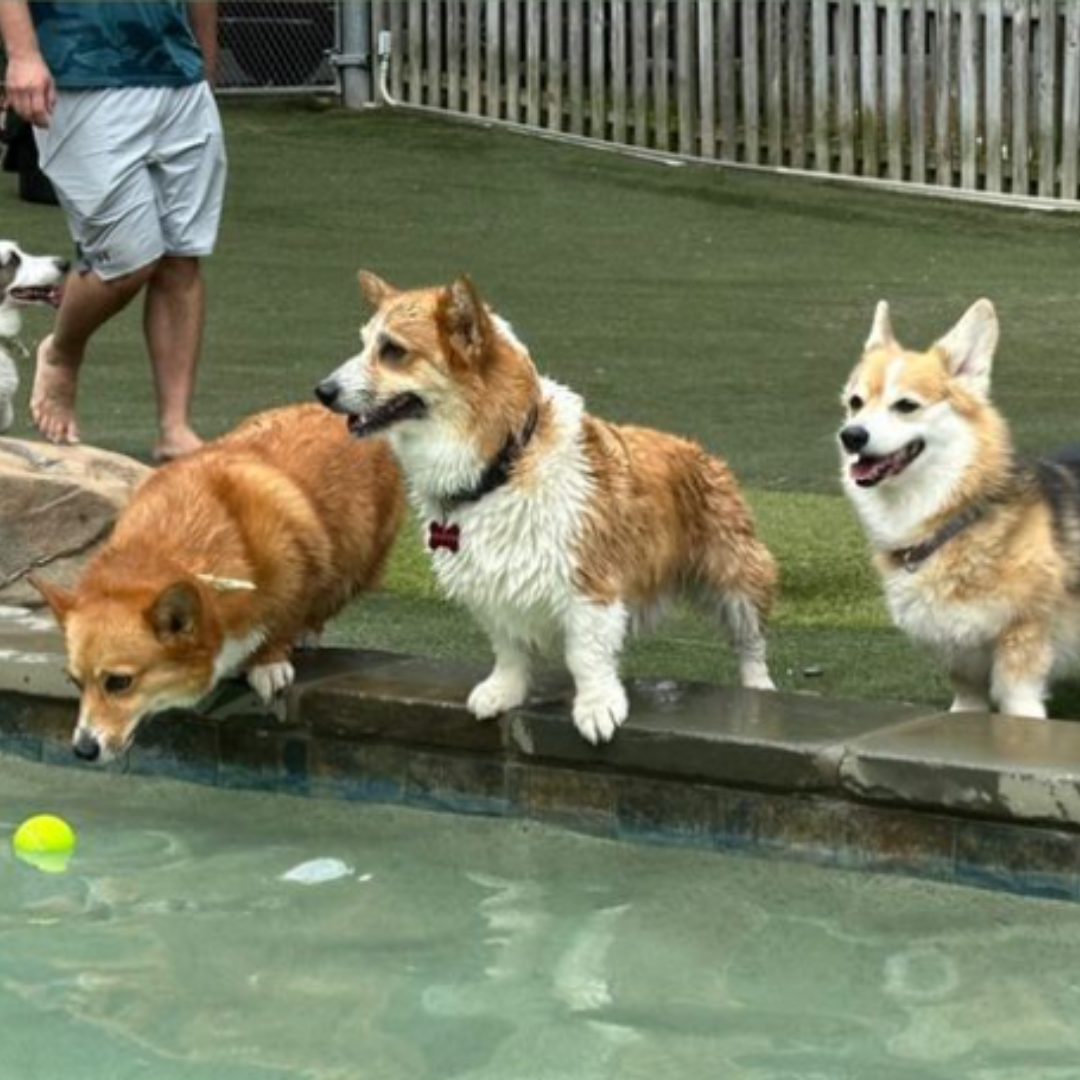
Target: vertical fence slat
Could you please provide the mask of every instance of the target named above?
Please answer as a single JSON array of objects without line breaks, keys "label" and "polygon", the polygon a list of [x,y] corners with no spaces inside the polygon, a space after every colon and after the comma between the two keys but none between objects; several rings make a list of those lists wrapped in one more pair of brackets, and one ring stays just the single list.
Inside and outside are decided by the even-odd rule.
[{"label": "vertical fence slat", "polygon": [[670,43],[668,3],[660,1],[653,4],[652,66],[653,80],[653,96],[655,124],[655,147],[664,150],[670,149],[670,99],[669,95],[670,63],[669,47]]},{"label": "vertical fence slat", "polygon": [[602,139],[607,135],[606,97],[606,28],[605,3],[601,0],[589,0],[589,63],[590,137]]},{"label": "vertical fence slat", "polygon": [[477,116],[482,114],[481,45],[481,35],[480,31],[482,10],[479,4],[468,1],[465,5],[466,31],[466,65],[467,69],[466,80],[466,108],[468,113]]},{"label": "vertical fence slat", "polygon": [[502,4],[497,0],[486,0],[486,79],[487,117],[494,119],[500,118],[502,109],[502,75],[501,22]]},{"label": "vertical fence slat", "polygon": [[978,25],[979,13],[975,5],[964,3],[960,7],[959,95],[960,107],[961,187],[972,191],[978,187],[979,117],[979,72]]},{"label": "vertical fence slat", "polygon": [[801,169],[806,167],[806,5],[798,0],[789,5],[787,45],[788,61],[788,150],[791,168]]},{"label": "vertical fence slat", "polygon": [[926,0],[911,0],[909,19],[909,94],[910,104],[909,127],[909,153],[910,179],[916,183],[926,183],[926,148],[927,136],[926,113],[927,91],[926,38]]},{"label": "vertical fence slat", "polygon": [[426,90],[426,102],[429,107],[439,108],[442,104],[442,76],[443,72],[442,53],[442,14],[443,4],[428,2],[426,6],[426,34],[427,40],[426,55],[427,67]]},{"label": "vertical fence slat", "polygon": [[988,191],[1002,192],[1002,168],[1004,81],[1003,75],[1004,47],[1003,0],[986,0],[985,15],[985,137],[985,186]]},{"label": "vertical fence slat", "polygon": [[413,104],[423,104],[424,14],[424,3],[420,0],[408,0],[408,101]]},{"label": "vertical fence slat", "polygon": [[535,0],[526,5],[526,101],[525,110],[527,123],[533,126],[539,126],[541,122],[542,81],[541,77],[542,51],[542,4]]},{"label": "vertical fence slat", "polygon": [[935,86],[935,179],[939,186],[953,186],[952,119],[952,54],[953,44],[951,0],[938,0],[935,24],[935,53],[936,57]]},{"label": "vertical fence slat", "polygon": [[547,126],[555,131],[561,131],[563,127],[563,81],[564,77],[563,54],[563,35],[564,23],[562,3],[551,0],[547,5],[547,77],[546,81],[547,93]]},{"label": "vertical fence slat", "polygon": [[1075,200],[1077,196],[1078,174],[1078,156],[1080,152],[1080,7],[1074,1],[1066,10],[1066,20],[1064,50],[1062,121],[1063,125],[1062,154],[1061,198]]},{"label": "vertical fence slat", "polygon": [[812,64],[814,155],[814,169],[819,172],[831,172],[829,91],[830,71],[829,40],[829,9],[827,4],[813,4],[811,29],[812,43]]},{"label": "vertical fence slat", "polygon": [[738,160],[737,86],[735,65],[736,47],[736,33],[735,0],[720,0],[718,41],[719,49],[719,98],[721,138],[721,158],[730,161]]},{"label": "vertical fence slat", "polygon": [[700,152],[703,157],[712,158],[716,157],[716,81],[714,4],[709,0],[705,0],[698,5],[698,106],[700,118]]},{"label": "vertical fence slat", "polygon": [[676,6],[676,75],[677,97],[678,135],[677,143],[680,154],[692,154],[696,152],[697,142],[695,127],[694,94],[694,41],[693,37],[694,17],[693,4],[681,3]]},{"label": "vertical fence slat", "polygon": [[1056,163],[1056,97],[1057,11],[1057,0],[1041,0],[1039,7],[1039,21],[1038,32],[1039,44],[1038,57],[1039,67],[1037,80],[1039,101],[1038,114],[1039,136],[1039,167],[1038,190],[1041,196],[1048,197],[1054,195]]},{"label": "vertical fence slat", "polygon": [[390,83],[391,93],[395,100],[402,101],[404,94],[404,84],[408,50],[408,43],[406,39],[404,17],[404,8],[402,4],[392,2],[388,4],[389,12],[390,28],[395,56],[395,62],[391,64]]},{"label": "vertical fence slat", "polygon": [[584,131],[584,0],[570,0],[568,15],[568,51],[570,118],[570,132],[576,135],[582,135]]},{"label": "vertical fence slat", "polygon": [[521,6],[517,1],[503,4],[504,12],[503,16],[505,32],[504,45],[505,83],[506,90],[505,97],[506,119],[515,122],[520,121],[520,94],[521,82],[520,59],[520,14]]},{"label": "vertical fence slat", "polygon": [[752,164],[760,164],[760,103],[758,50],[759,44],[758,0],[750,0],[742,4],[742,83],[745,159]]},{"label": "vertical fence slat", "polygon": [[1011,151],[1012,179],[1011,184],[1013,193],[1028,195],[1030,182],[1029,164],[1030,156],[1029,135],[1030,77],[1030,55],[1031,33],[1029,0],[1013,0],[1012,11],[1011,57],[1012,61],[1012,109],[1011,126],[1012,134]]},{"label": "vertical fence slat", "polygon": [[839,170],[843,175],[856,175],[855,147],[855,87],[854,74],[855,46],[854,35],[855,29],[853,0],[839,0],[836,11],[835,38],[835,58],[837,107],[836,112],[840,157]]},{"label": "vertical fence slat", "polygon": [[612,81],[612,102],[611,111],[612,137],[615,142],[625,144],[628,140],[627,97],[627,85],[628,73],[626,4],[620,0],[616,0],[611,4],[610,27],[610,46]]},{"label": "vertical fence slat", "polygon": [[862,175],[874,177],[879,176],[879,89],[877,6],[876,0],[861,0],[859,9],[860,67],[860,94]]},{"label": "vertical fence slat", "polygon": [[446,47],[447,91],[446,108],[455,112],[461,110],[462,87],[462,73],[461,60],[463,55],[461,34],[462,24],[461,4],[456,0],[451,0],[446,5]]},{"label": "vertical fence slat", "polygon": [[632,4],[631,17],[632,49],[632,81],[634,140],[635,145],[645,147],[649,145],[649,86],[648,73],[649,51],[649,29],[648,12],[645,4],[640,0]]},{"label": "vertical fence slat", "polygon": [[783,5],[774,1],[765,6],[765,73],[768,159],[769,165],[778,166],[783,164],[784,153],[783,108],[783,74],[782,27]]},{"label": "vertical fence slat", "polygon": [[886,0],[885,15],[885,123],[888,175],[891,180],[898,181],[903,179],[904,163],[904,114],[905,110],[903,48],[903,12],[898,0]]}]

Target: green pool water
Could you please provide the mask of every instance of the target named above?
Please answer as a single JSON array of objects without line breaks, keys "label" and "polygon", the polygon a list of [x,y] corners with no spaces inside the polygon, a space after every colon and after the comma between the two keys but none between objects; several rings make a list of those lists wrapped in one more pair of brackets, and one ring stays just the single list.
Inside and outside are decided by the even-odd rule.
[{"label": "green pool water", "polygon": [[[269,1080],[281,1077],[380,1080],[589,1080],[602,1077],[749,1080],[888,1080],[900,1078],[1036,1080],[1080,1077],[1080,906],[742,857],[606,842],[521,823],[214,790],[178,783],[42,767],[0,758],[0,1076],[4,1080]],[[66,874],[46,875],[13,859],[9,837],[20,820],[43,810],[61,814],[77,828],[81,845]],[[315,885],[294,879],[319,868],[338,874]]]}]

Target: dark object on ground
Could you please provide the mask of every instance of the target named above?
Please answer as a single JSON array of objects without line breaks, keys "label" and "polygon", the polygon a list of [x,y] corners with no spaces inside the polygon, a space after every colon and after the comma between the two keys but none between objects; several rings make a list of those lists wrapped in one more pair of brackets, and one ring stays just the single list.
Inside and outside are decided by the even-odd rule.
[{"label": "dark object on ground", "polygon": [[39,166],[37,148],[31,125],[18,116],[12,109],[6,109],[0,127],[0,142],[4,147],[2,169],[6,172],[17,173],[19,178],[18,186],[19,196],[24,201],[57,206],[58,200],[52,185]]}]

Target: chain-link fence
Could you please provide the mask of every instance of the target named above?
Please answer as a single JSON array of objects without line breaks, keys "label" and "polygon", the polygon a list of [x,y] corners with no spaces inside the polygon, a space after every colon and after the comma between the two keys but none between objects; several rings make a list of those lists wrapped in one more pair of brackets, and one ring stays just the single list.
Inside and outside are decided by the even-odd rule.
[{"label": "chain-link fence", "polygon": [[219,37],[221,49],[218,90],[224,93],[239,93],[332,90],[336,89],[336,77],[328,55],[338,47],[339,33],[338,4],[332,0],[224,0],[219,7]]}]

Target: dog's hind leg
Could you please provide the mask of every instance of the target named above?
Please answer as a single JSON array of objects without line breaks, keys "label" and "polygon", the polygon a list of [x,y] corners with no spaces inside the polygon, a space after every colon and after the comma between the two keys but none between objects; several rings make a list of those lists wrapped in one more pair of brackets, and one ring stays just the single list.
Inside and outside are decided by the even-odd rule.
[{"label": "dog's hind leg", "polygon": [[477,685],[468,696],[467,708],[479,720],[491,719],[524,703],[528,695],[531,673],[531,660],[528,650],[508,635],[498,630],[488,627],[496,657],[494,669],[487,679]]},{"label": "dog's hind leg", "polygon": [[762,618],[758,605],[747,595],[738,593],[728,593],[719,599],[720,617],[738,657],[741,685],[750,689],[774,690],[775,686],[767,667],[767,651]]},{"label": "dog's hind leg", "polygon": [[990,686],[993,655],[990,648],[962,650],[953,656],[950,666],[950,678],[954,694],[954,698],[950,708],[950,712],[985,712],[990,710]]}]

